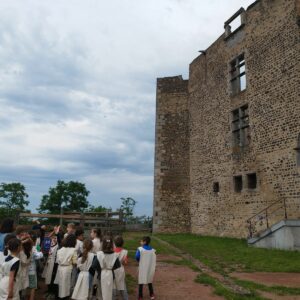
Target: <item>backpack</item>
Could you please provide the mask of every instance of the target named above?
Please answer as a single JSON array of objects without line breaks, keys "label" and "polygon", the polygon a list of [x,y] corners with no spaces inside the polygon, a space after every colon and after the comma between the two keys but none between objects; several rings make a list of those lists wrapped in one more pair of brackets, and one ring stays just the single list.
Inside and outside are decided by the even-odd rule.
[{"label": "backpack", "polygon": [[42,251],[44,254],[48,254],[50,250],[51,246],[51,238],[49,237],[44,237],[44,239],[42,243]]}]

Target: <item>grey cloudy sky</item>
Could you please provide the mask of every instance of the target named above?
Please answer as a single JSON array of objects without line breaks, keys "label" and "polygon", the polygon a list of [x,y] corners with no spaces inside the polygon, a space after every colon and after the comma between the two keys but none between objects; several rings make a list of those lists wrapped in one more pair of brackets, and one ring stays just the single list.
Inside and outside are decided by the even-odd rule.
[{"label": "grey cloudy sky", "polygon": [[188,65],[198,54],[198,50],[207,48],[223,31],[224,22],[242,6],[246,7],[255,0],[113,0],[109,1],[95,0],[0,0],[0,182],[20,181],[25,185],[30,196],[30,207],[33,211],[38,207],[41,196],[59,180],[77,180],[85,183],[91,193],[89,199],[92,204],[116,207],[120,206],[120,197],[131,196],[138,201],[136,214],[152,215],[155,105],[155,78],[182,74],[188,77]]}]

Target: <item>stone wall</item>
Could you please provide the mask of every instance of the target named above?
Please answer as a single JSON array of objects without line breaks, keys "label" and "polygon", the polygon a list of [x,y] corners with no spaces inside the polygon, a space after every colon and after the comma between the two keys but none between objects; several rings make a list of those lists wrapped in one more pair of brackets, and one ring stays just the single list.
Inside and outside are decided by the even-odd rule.
[{"label": "stone wall", "polygon": [[188,99],[188,80],[183,80],[181,76],[157,79],[157,101],[156,124],[155,170],[154,197],[154,216],[153,227],[154,231],[167,232],[186,232],[190,231],[190,210],[189,179],[189,122]]},{"label": "stone wall", "polygon": [[[295,0],[259,1],[247,11],[245,25],[229,38],[222,36],[206,51],[206,55],[201,55],[190,65],[190,93],[191,131],[190,150],[191,172],[191,203],[192,233],[211,234],[231,236],[247,236],[246,219],[272,203],[285,199],[287,203],[289,217],[299,217],[300,191],[299,169],[297,169],[294,149],[300,129],[299,74],[299,28],[296,21]],[[249,146],[237,150],[233,145],[231,127],[232,111],[245,104],[249,106],[250,138]],[[230,61],[244,52],[246,66],[247,86],[244,91],[232,96],[230,86]],[[247,175],[255,172],[258,180],[257,189],[247,189]],[[233,179],[235,175],[243,175],[243,188],[241,192],[234,192]],[[219,182],[220,192],[214,193],[212,187],[214,182]],[[277,213],[275,217],[283,217],[283,214]]]},{"label": "stone wall", "polygon": [[[155,174],[155,199],[164,199],[154,203],[154,208],[161,216],[153,219],[160,224],[156,229],[166,231],[173,230],[172,219],[176,210],[190,205],[190,220],[191,232],[210,235],[245,237],[248,233],[246,220],[275,201],[286,202],[288,218],[300,218],[300,169],[297,165],[297,142],[300,131],[299,66],[300,57],[299,40],[299,0],[261,0],[255,2],[246,10],[242,10],[242,24],[236,31],[222,35],[201,55],[190,64],[190,77],[188,83],[188,93],[173,93],[161,91],[161,83],[168,79],[158,79],[157,109],[157,123],[165,122],[156,128],[157,138],[161,135],[166,144],[156,139],[156,164],[167,162],[168,171],[162,177],[157,164]],[[248,104],[249,126],[246,136],[248,143],[242,147],[234,143],[232,129],[233,111]],[[233,95],[232,83],[231,62],[242,54],[245,56],[246,89]],[[169,110],[178,99],[179,95],[190,106],[183,112],[185,117],[179,118],[178,112],[169,122],[159,116],[167,116],[163,107],[166,102]],[[174,143],[172,148],[165,147],[173,140],[172,129],[175,125],[189,130],[189,140],[182,144]],[[169,166],[174,157],[180,157],[189,162],[189,177],[174,171]],[[172,182],[189,181],[185,183],[184,194],[172,188],[161,188],[165,185],[157,181],[172,177]],[[279,209],[273,215],[269,209],[269,221],[274,222],[284,217],[284,209]],[[242,176],[243,186],[241,191],[234,191],[234,176]],[[257,178],[257,188],[250,188],[250,178],[246,175],[254,173]],[[172,89],[180,89],[181,84],[176,88],[174,79]],[[213,189],[214,184],[218,184],[219,192]],[[188,185],[190,189],[190,203],[187,191]],[[184,231],[190,226],[187,221]],[[184,221],[189,213],[184,213]],[[184,151],[189,148],[189,155]],[[263,219],[262,226],[266,225]]]}]

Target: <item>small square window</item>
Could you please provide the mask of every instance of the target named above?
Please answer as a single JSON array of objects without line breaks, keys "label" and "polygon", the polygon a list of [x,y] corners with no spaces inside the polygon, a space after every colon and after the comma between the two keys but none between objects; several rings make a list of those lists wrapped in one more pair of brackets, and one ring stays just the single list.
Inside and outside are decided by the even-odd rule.
[{"label": "small square window", "polygon": [[251,173],[253,174],[247,174],[248,189],[256,189],[257,187],[257,178],[256,173]]},{"label": "small square window", "polygon": [[240,193],[242,191],[243,187],[243,180],[241,174],[240,176],[236,176],[232,177],[234,178],[234,191],[238,193]]},{"label": "small square window", "polygon": [[213,192],[216,193],[220,192],[220,187],[219,182],[214,182],[213,185]]}]

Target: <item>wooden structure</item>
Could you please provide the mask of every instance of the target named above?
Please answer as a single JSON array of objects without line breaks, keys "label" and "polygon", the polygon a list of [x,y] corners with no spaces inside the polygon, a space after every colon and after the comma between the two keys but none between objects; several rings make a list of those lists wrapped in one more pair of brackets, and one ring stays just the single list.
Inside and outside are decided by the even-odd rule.
[{"label": "wooden structure", "polygon": [[42,219],[59,219],[59,223],[62,225],[65,223],[73,223],[78,226],[82,226],[86,230],[93,228],[100,228],[104,232],[121,232],[125,230],[125,223],[123,219],[123,211],[119,211],[115,212],[108,211],[104,212],[88,212],[84,213],[70,212],[66,212],[63,214],[48,214],[30,213],[22,212],[17,215],[16,222],[18,224],[21,218]]}]

